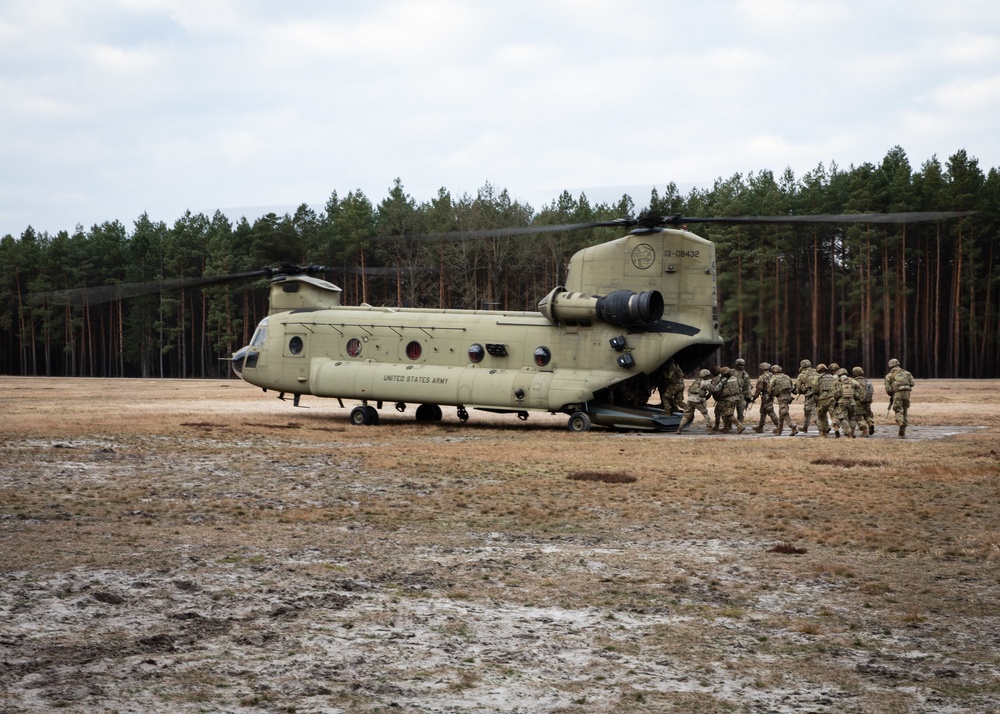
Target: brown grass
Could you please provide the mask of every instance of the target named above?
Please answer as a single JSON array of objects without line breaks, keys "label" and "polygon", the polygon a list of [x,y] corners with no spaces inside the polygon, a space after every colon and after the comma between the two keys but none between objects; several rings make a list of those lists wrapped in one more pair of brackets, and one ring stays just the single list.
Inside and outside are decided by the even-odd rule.
[{"label": "brown grass", "polygon": [[[148,622],[130,621],[149,640],[170,631],[175,650],[135,656],[128,685],[150,709],[184,701],[205,706],[294,706],[292,683],[312,677],[316,706],[382,706],[433,697],[470,697],[536,680],[563,694],[551,711],[739,711],[745,696],[765,709],[789,706],[767,692],[798,692],[797,707],[860,710],[919,710],[930,697],[951,711],[984,711],[1000,703],[993,625],[1000,588],[1000,403],[980,399],[1000,383],[920,382],[913,398],[911,438],[899,440],[879,409],[874,439],[676,434],[568,433],[563,416],[534,415],[527,421],[476,412],[462,425],[448,408],[443,423],[428,426],[388,407],[376,427],[351,427],[335,402],[303,397],[301,410],[238,382],[61,380],[0,378],[0,578],[0,609],[77,622],[70,613],[149,607]],[[102,619],[88,618],[73,628],[35,636],[24,657],[53,662],[49,681],[62,676],[45,646],[97,640]],[[195,646],[194,621],[169,619],[180,612],[226,623],[226,633],[210,631],[212,666]],[[330,659],[320,643],[333,637],[350,666],[318,676],[304,653]],[[33,681],[26,662],[0,673],[0,691],[18,692]],[[556,644],[574,672],[560,675],[529,653]],[[23,622],[0,632],[0,647],[25,646],[15,635],[33,631]],[[91,709],[124,706],[124,695],[85,700]],[[91,691],[114,691],[113,677],[97,681]],[[503,636],[497,617],[515,611]],[[27,706],[15,693],[0,705]],[[529,612],[546,613],[524,626]],[[189,593],[174,582],[197,583]]]}]

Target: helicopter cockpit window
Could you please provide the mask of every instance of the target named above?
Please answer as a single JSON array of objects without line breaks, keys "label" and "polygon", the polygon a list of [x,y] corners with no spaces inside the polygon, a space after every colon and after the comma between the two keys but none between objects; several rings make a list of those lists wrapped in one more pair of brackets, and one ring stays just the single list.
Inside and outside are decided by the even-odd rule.
[{"label": "helicopter cockpit window", "polygon": [[470,346],[468,350],[468,355],[470,362],[476,364],[481,362],[485,355],[485,350],[483,346],[477,343]]},{"label": "helicopter cockpit window", "polygon": [[267,331],[267,321],[266,318],[260,322],[254,335],[251,341],[251,346],[256,347],[262,347],[266,341]]},{"label": "helicopter cockpit window", "polygon": [[351,338],[347,343],[346,349],[348,354],[352,357],[358,357],[361,353],[362,349],[362,345],[361,341],[357,338]]},{"label": "helicopter cockpit window", "polygon": [[304,345],[302,338],[299,336],[292,336],[289,341],[288,347],[290,354],[294,355],[298,355],[302,353]]},{"label": "helicopter cockpit window", "polygon": [[551,359],[551,351],[546,347],[542,346],[537,348],[534,352],[534,360],[536,364],[541,367],[547,366]]},{"label": "helicopter cockpit window", "polygon": [[416,341],[410,341],[406,347],[406,354],[409,359],[414,360],[419,359],[422,353],[422,347],[420,343]]}]

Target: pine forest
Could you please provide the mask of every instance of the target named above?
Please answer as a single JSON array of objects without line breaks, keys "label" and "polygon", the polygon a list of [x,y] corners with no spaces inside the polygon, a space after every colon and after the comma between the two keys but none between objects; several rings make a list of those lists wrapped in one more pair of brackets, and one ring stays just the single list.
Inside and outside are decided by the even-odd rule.
[{"label": "pine forest", "polygon": [[[712,187],[681,194],[674,183],[652,188],[644,206],[626,194],[612,206],[566,192],[539,209],[511,200],[508,191],[488,184],[458,198],[443,188],[427,203],[414,200],[398,178],[377,205],[360,191],[331,195],[320,212],[303,203],[293,214],[269,214],[253,221],[187,212],[169,225],[141,214],[129,228],[119,220],[50,235],[26,228],[19,237],[3,236],[0,247],[0,374],[95,377],[228,377],[228,356],[248,342],[257,323],[267,312],[267,279],[184,288],[185,280],[252,271],[285,262],[336,266],[325,278],[342,287],[344,304],[535,311],[538,301],[563,280],[568,259],[579,248],[622,236],[622,229],[601,228],[489,238],[492,229],[585,223],[636,215],[641,208],[660,215],[720,216],[932,211],[979,211],[961,219],[906,224],[698,225],[692,230],[717,244],[720,321],[726,342],[716,359],[726,365],[742,355],[753,367],[760,361],[779,363],[794,374],[801,359],[862,366],[870,376],[884,373],[887,360],[895,356],[918,378],[998,378],[1000,369],[1000,172],[983,170],[963,149],[942,162],[933,157],[915,171],[903,149],[895,147],[879,162],[844,169],[821,165],[800,177],[764,171],[717,180]],[[102,299],[102,287],[140,284],[182,286],[149,294]],[[414,236],[477,230],[470,240],[420,240]],[[58,296],[67,289],[83,297],[70,302]]]}]

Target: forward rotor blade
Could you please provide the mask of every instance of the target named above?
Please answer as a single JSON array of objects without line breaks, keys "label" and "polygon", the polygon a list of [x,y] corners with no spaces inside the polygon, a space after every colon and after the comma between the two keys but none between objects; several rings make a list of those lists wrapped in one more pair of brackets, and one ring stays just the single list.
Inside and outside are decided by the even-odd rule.
[{"label": "forward rotor blade", "polygon": [[46,303],[59,305],[74,304],[101,304],[127,298],[143,296],[163,291],[169,291],[189,287],[198,287],[268,275],[269,270],[259,270],[244,273],[215,276],[185,278],[99,286],[53,291],[32,295],[30,299],[33,303],[40,304]]}]

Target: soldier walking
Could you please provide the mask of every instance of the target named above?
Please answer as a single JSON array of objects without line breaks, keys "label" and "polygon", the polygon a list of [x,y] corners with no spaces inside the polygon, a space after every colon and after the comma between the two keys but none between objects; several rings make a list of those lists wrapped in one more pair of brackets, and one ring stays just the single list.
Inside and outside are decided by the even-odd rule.
[{"label": "soldier walking", "polygon": [[780,435],[786,422],[791,426],[790,436],[798,434],[798,428],[790,414],[789,405],[792,400],[792,394],[793,384],[791,379],[788,375],[784,374],[780,365],[771,365],[772,376],[768,384],[768,391],[770,395],[778,404],[779,423],[773,431],[775,435]]},{"label": "soldier walking", "polygon": [[734,377],[738,380],[740,387],[740,394],[737,403],[737,419],[742,424],[746,422],[745,414],[746,408],[752,399],[752,390],[750,377],[745,368],[745,360],[742,358],[738,358],[735,363]]},{"label": "soldier walking", "polygon": [[861,436],[868,436],[874,434],[874,417],[872,407],[874,389],[872,383],[865,378],[863,367],[857,366],[852,369],[853,378],[859,389],[855,396],[857,422],[861,431]]},{"label": "soldier walking", "polygon": [[899,428],[898,433],[899,437],[905,437],[905,431],[908,424],[908,410],[910,403],[910,394],[914,386],[914,379],[911,373],[901,367],[898,359],[892,358],[888,364],[890,370],[885,379],[885,389],[890,398],[890,405],[895,414],[895,421]]},{"label": "soldier walking", "polygon": [[[839,368],[835,375],[836,379],[833,389],[835,417],[839,426],[843,428],[845,436],[849,435],[853,439],[856,435],[856,408],[855,399],[856,383],[849,377],[846,368]],[[836,436],[840,437],[840,430],[836,429]]]},{"label": "soldier walking", "polygon": [[833,375],[829,373],[826,365],[821,363],[816,368],[818,375],[817,383],[815,391],[817,412],[816,413],[817,423],[820,437],[827,437],[830,429],[830,416],[835,402],[833,391],[835,381]]},{"label": "soldier walking", "polygon": [[735,425],[737,433],[742,433],[745,428],[737,413],[737,406],[741,396],[741,386],[739,380],[730,368],[727,366],[722,368],[719,381],[713,392],[715,396],[718,411],[717,418],[721,419],[724,433],[729,433]]},{"label": "soldier walking", "polygon": [[819,374],[812,366],[810,360],[804,359],[800,361],[799,373],[796,379],[794,391],[804,397],[803,409],[804,415],[804,425],[802,429],[802,433],[808,433],[810,423],[816,422],[816,390]]},{"label": "soldier walking", "polygon": [[760,415],[758,425],[752,429],[758,433],[763,433],[763,428],[769,416],[775,428],[779,427],[779,422],[773,406],[774,401],[772,396],[768,392],[767,387],[772,375],[770,363],[763,362],[759,365],[760,373],[755,384],[754,391],[752,395],[751,402],[760,398]]},{"label": "soldier walking", "polygon": [[672,413],[684,409],[684,373],[672,358],[664,366],[660,372],[657,387],[660,398],[660,403],[659,407]]},{"label": "soldier walking", "polygon": [[709,416],[706,404],[712,386],[711,373],[708,369],[702,369],[697,377],[688,388],[688,399],[685,405],[683,417],[677,431],[679,435],[686,426],[694,420],[694,413],[696,409],[701,412],[705,420],[706,429],[710,433],[715,433]]}]

